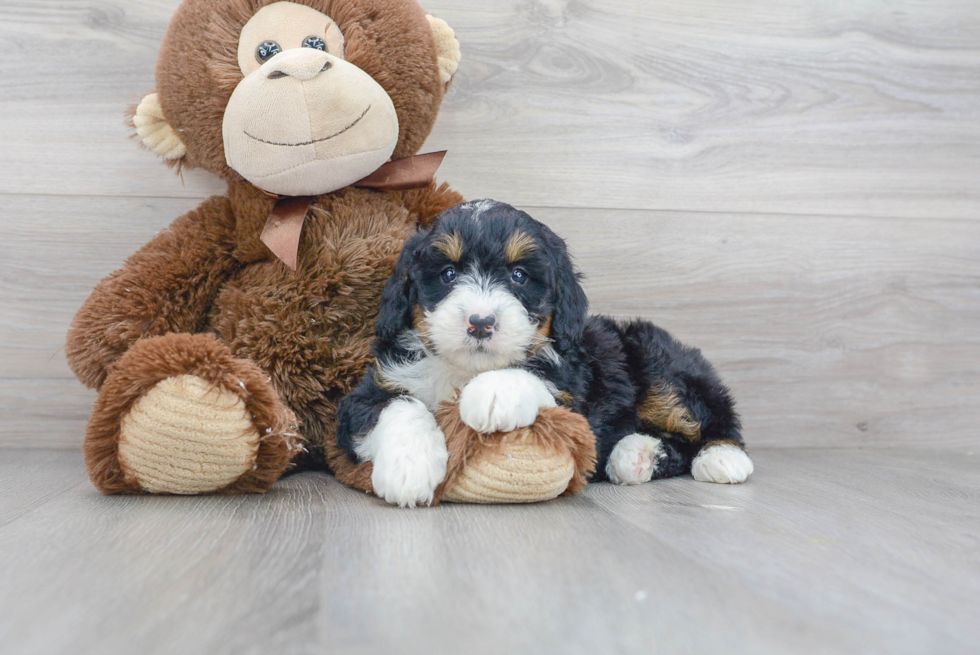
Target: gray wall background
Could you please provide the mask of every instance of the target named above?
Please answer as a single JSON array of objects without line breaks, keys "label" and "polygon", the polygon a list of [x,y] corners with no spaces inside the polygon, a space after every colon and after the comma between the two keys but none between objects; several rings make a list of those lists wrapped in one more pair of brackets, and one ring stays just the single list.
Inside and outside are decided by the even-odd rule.
[{"label": "gray wall background", "polygon": [[[973,0],[889,2],[583,0],[493,1],[427,0],[425,7],[455,27],[465,58],[426,150],[450,150],[439,176],[471,198],[492,197],[515,204],[548,223],[570,241],[596,312],[650,318],[706,351],[737,394],[750,447],[857,447],[898,445],[963,449],[980,446],[980,139],[980,5]],[[79,447],[94,395],[72,378],[62,350],[67,325],[92,286],[169,222],[224,186],[210,174],[186,171],[181,180],[130,138],[123,111],[152,88],[156,50],[178,0],[0,0],[0,355],[0,446]]]}]

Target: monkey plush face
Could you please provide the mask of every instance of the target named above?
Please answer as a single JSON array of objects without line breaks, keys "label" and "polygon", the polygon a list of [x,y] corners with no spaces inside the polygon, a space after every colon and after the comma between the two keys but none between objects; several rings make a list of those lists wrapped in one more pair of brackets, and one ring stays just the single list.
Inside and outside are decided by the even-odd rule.
[{"label": "monkey plush face", "polygon": [[344,38],[337,24],[326,15],[310,7],[289,2],[278,2],[262,8],[244,25],[238,45],[238,61],[244,77],[231,96],[223,120],[224,147],[228,165],[252,183],[268,191],[288,195],[302,195],[308,190],[341,188],[372,173],[390,158],[398,139],[398,115],[388,93],[369,75],[344,59]]},{"label": "monkey plush face", "polygon": [[185,0],[175,14],[162,47],[157,69],[158,92],[146,97],[133,118],[144,144],[173,163],[204,168],[233,181],[246,180],[265,191],[285,195],[316,195],[342,188],[374,172],[390,158],[415,154],[431,129],[445,89],[459,61],[458,45],[447,24],[424,13],[414,0]]}]

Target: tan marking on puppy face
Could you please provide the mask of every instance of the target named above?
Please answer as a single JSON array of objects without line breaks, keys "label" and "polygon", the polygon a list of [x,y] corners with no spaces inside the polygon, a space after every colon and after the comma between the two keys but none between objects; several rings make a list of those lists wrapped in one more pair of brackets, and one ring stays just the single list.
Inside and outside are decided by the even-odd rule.
[{"label": "tan marking on puppy face", "polygon": [[537,330],[538,335],[543,338],[550,338],[551,333],[552,321],[552,316],[553,315],[549,314],[541,321]]},{"label": "tan marking on puppy face", "polygon": [[537,249],[537,245],[532,237],[525,232],[517,231],[511,235],[505,245],[505,255],[507,263],[510,264],[519,261]]},{"label": "tan marking on puppy face", "polygon": [[681,434],[693,443],[700,439],[700,423],[692,418],[676,391],[667,384],[651,388],[637,409],[640,417],[644,421],[668,431]]},{"label": "tan marking on puppy face", "polygon": [[413,326],[417,332],[420,339],[427,348],[431,348],[431,342],[429,337],[427,324],[424,311],[420,305],[414,305],[412,310],[413,314]]},{"label": "tan marking on puppy face", "polygon": [[395,383],[385,375],[384,368],[378,367],[375,373],[375,384],[381,389],[394,393],[403,393],[405,390]]},{"label": "tan marking on puppy face", "polygon": [[462,260],[463,252],[463,244],[462,240],[456,232],[444,234],[437,239],[433,247],[452,261],[457,263]]},{"label": "tan marking on puppy face", "polygon": [[541,320],[537,329],[536,332],[537,337],[531,347],[528,354],[529,356],[533,356],[537,351],[547,343],[551,335],[552,315],[550,314]]}]

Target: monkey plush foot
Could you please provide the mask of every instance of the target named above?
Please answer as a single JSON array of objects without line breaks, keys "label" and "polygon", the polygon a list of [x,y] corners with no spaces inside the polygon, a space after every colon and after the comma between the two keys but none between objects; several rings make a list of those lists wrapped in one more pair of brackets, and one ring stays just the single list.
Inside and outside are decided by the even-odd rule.
[{"label": "monkey plush foot", "polygon": [[[595,438],[585,418],[562,407],[542,408],[532,425],[511,431],[482,434],[472,429],[463,421],[457,403],[443,403],[436,415],[436,420],[445,437],[449,456],[445,478],[435,491],[432,505],[442,501],[464,503],[528,503],[549,500],[561,495],[578,493],[584,488],[596,465]],[[372,462],[353,463],[332,439],[326,443],[328,465],[339,481],[358,489],[372,493]]]},{"label": "monkey plush foot", "polygon": [[490,435],[478,433],[463,422],[457,405],[444,404],[436,416],[445,435],[450,456],[446,479],[436,493],[436,497],[449,502],[484,503],[528,503],[549,500],[563,494],[573,494],[582,490],[596,463],[595,439],[585,418],[562,407],[542,408],[532,425],[509,432],[498,432]]},{"label": "monkey plush foot", "polygon": [[258,450],[259,435],[248,414],[243,400],[235,393],[212,385],[201,377],[190,375],[181,375],[160,381],[135,403],[121,421],[118,453],[121,465],[144,491],[158,493],[190,494],[210,492],[233,483],[252,467]]},{"label": "monkey plush foot", "polygon": [[296,449],[295,419],[268,383],[267,376],[251,362],[233,358],[228,348],[209,335],[172,334],[137,342],[114,367],[99,394],[86,435],[85,450],[87,466],[94,484],[105,493],[163,493],[170,494],[241,493],[265,491],[284,471]]},{"label": "monkey plush foot", "polygon": [[[442,501],[464,503],[528,503],[549,500],[561,495],[578,493],[584,488],[596,465],[595,438],[585,418],[562,407],[542,408],[532,425],[509,432],[482,434],[472,429],[463,421],[457,403],[443,403],[436,415],[436,420],[445,437],[449,456],[445,478],[436,490],[432,505]],[[327,443],[327,462],[339,481],[361,490],[372,492],[372,462],[355,463],[330,439]]]}]

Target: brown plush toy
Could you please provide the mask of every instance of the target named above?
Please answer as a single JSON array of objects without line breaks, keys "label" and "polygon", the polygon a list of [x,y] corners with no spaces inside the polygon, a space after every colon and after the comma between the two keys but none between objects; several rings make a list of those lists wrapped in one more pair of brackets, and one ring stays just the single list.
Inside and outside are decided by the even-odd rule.
[{"label": "brown plush toy", "polygon": [[[416,155],[429,133],[461,55],[452,31],[444,21],[426,15],[413,0],[185,0],[174,16],[163,43],[156,71],[157,87],[137,108],[132,119],[143,144],[175,166],[203,168],[228,180],[228,195],[211,198],[163,231],[96,287],[74,320],[66,345],[69,362],[81,381],[99,391],[84,444],[91,479],[104,493],[241,493],[266,491],[290,466],[328,468],[343,482],[370,491],[371,463],[352,462],[334,443],[336,403],[356,385],[371,358],[370,345],[382,288],[408,235],[463,198],[431,177],[442,155]],[[534,425],[510,434],[478,435],[463,424],[452,405],[438,413],[450,455],[445,478],[434,498],[476,502],[515,502],[541,500],[581,489],[594,460],[593,438],[584,419],[561,408],[543,411]]]}]

